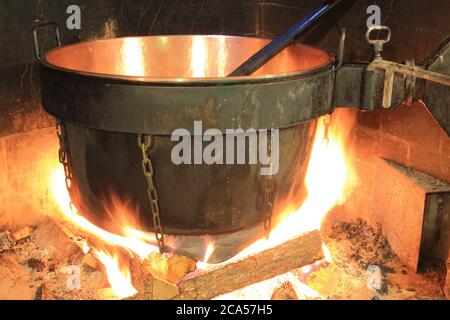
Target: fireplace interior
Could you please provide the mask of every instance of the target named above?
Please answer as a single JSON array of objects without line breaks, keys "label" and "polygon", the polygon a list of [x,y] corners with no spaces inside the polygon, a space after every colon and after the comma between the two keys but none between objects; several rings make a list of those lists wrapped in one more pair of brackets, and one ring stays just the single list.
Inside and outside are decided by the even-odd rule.
[{"label": "fireplace interior", "polygon": [[[0,47],[0,212],[0,300],[27,300],[208,299],[339,300],[370,299],[393,300],[425,299],[442,300],[450,298],[450,77],[450,22],[447,18],[450,4],[443,1],[342,1],[253,74],[237,77],[228,75],[240,64],[281,34],[324,1],[262,0],[234,1],[80,1],[1,2],[0,23],[4,45]],[[228,144],[229,129],[254,130],[256,140],[269,142],[263,150],[267,157],[279,154],[279,163],[245,164],[251,157],[251,137],[243,140],[250,152],[237,164],[218,160],[220,155],[227,155],[226,145],[215,151],[213,165],[196,158],[195,148],[203,149],[219,136]],[[189,152],[193,164],[173,162],[173,150],[178,141],[192,135]],[[195,139],[206,130],[211,130],[198,144]],[[174,140],[173,132],[179,128],[185,131]],[[232,145],[233,156],[240,151]],[[279,147],[271,143],[276,136]]]}]

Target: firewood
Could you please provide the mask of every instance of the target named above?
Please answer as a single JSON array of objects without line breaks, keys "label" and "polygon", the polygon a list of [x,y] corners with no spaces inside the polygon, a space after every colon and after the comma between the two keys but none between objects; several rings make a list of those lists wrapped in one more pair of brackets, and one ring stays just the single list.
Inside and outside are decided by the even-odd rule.
[{"label": "firewood", "polygon": [[154,300],[167,300],[172,299],[180,294],[177,286],[173,284],[170,284],[164,281],[162,281],[158,279],[154,279],[153,281],[152,290],[152,296]]},{"label": "firewood", "polygon": [[162,255],[158,253],[154,253],[148,257],[144,263],[146,270],[154,277],[162,281],[173,284],[176,283],[185,276],[196,269],[196,262],[193,260],[183,256],[175,255]]},{"label": "firewood", "polygon": [[[175,255],[161,254],[156,252],[152,254],[144,261],[135,256],[134,259],[126,249],[108,243],[92,235],[86,234],[76,230],[76,228],[65,222],[59,221],[58,226],[70,234],[72,238],[82,238],[93,248],[100,248],[108,252],[115,252],[120,256],[129,258],[131,263],[132,285],[140,292],[145,292],[145,298],[155,297],[155,299],[170,299],[179,294],[178,289],[172,282],[176,282],[183,277],[189,272],[195,270],[196,262],[188,258]],[[82,263],[98,270],[106,274],[103,265],[90,252],[83,257]],[[117,299],[111,288],[103,288],[97,292],[98,299],[105,300]]]},{"label": "firewood", "polygon": [[272,295],[272,300],[299,300],[299,299],[295,290],[292,284],[288,281],[286,281],[276,288],[275,289]]},{"label": "firewood", "polygon": [[45,221],[40,224],[33,233],[32,237],[37,246],[42,249],[46,249],[58,261],[62,263],[67,261],[71,259],[82,252],[78,245],[65,233],[61,230],[59,226],[50,218],[46,218]]},{"label": "firewood", "polygon": [[153,253],[142,263],[144,263],[144,267],[148,273],[152,275],[155,278],[159,279],[163,281],[167,281],[167,278],[169,266],[169,262],[168,258],[164,255],[157,253]]},{"label": "firewood", "polygon": [[177,255],[174,255],[169,259],[168,274],[167,278],[170,283],[176,283],[180,280],[185,276],[196,269],[196,262],[193,260],[186,257]]},{"label": "firewood", "polygon": [[176,284],[173,284],[166,281],[161,280],[152,276],[141,264],[138,268],[135,267],[131,269],[133,280],[133,285],[139,293],[129,299],[136,300],[168,300],[173,298],[179,295],[179,289]]},{"label": "firewood", "polygon": [[[139,293],[131,299],[208,299],[243,288],[254,283],[269,279],[292,270],[312,263],[323,258],[322,245],[320,232],[316,230],[299,235],[278,246],[248,256],[236,261],[227,262],[209,267],[205,270],[198,269],[192,272],[196,267],[196,263],[192,260],[181,256],[155,253],[151,254],[144,262],[137,257],[131,260],[131,276],[133,285]],[[74,236],[78,236],[84,239],[95,248],[98,244],[100,248],[110,249],[122,251],[123,254],[127,254],[126,250],[120,250],[120,247],[109,245],[103,241],[91,235],[83,235],[74,230]],[[106,298],[110,296],[106,289],[99,293],[100,297]]]},{"label": "firewood", "polygon": [[203,271],[197,270],[179,281],[177,284],[180,294],[174,299],[210,299],[217,296],[243,288],[251,284],[266,280],[289,271],[312,263],[323,258],[322,243],[319,231],[313,231],[308,233],[302,234],[275,247],[246,257],[240,260],[219,265]]},{"label": "firewood", "polygon": [[[197,269],[176,282],[178,294],[170,299],[210,299],[217,296],[240,289],[252,284],[269,279],[292,270],[312,263],[323,258],[322,243],[319,231],[313,231],[293,238],[280,245],[238,260],[211,266],[205,270]],[[148,265],[144,267],[140,264],[135,264],[131,271],[135,287],[140,292],[133,299],[159,299],[166,298],[175,292],[174,287],[170,288],[169,294],[163,290],[153,290],[154,280],[160,280],[148,275],[144,276],[145,272],[150,273]],[[159,276],[165,284],[169,284],[162,271]],[[154,263],[163,257],[155,255]],[[162,270],[166,267],[165,261]],[[173,259],[174,264],[178,258]],[[167,259],[167,267],[170,259]],[[152,274],[158,274],[154,270]]]},{"label": "firewood", "polygon": [[100,268],[100,262],[90,253],[89,253],[85,255],[82,260],[82,265],[85,265],[93,269],[95,269],[99,270]]},{"label": "firewood", "polygon": [[15,241],[19,241],[26,238],[30,237],[33,232],[34,228],[30,226],[26,226],[26,227],[21,228],[12,232],[12,236]]}]

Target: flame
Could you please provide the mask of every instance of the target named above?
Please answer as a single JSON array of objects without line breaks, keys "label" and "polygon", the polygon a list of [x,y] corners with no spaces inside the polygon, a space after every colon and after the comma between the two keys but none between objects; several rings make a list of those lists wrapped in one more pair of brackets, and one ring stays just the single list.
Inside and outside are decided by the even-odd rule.
[{"label": "flame", "polygon": [[215,249],[215,245],[213,241],[210,241],[207,245],[207,250],[206,248],[205,255],[203,261],[205,263],[207,263],[209,260]]},{"label": "flame", "polygon": [[[326,116],[319,119],[317,126],[309,163],[305,178],[305,186],[308,194],[306,199],[300,208],[296,211],[287,213],[283,218],[281,222],[271,233],[271,237],[277,238],[284,237],[286,240],[286,233],[292,236],[299,233],[298,228],[302,228],[305,231],[320,229],[321,223],[328,212],[336,206],[344,203],[357,184],[357,178],[351,162],[347,143],[347,139],[355,119],[355,112],[348,113],[347,110],[338,109],[332,116]],[[326,134],[326,121],[331,121],[328,130],[328,140],[325,138]]]},{"label": "flame", "polygon": [[205,239],[206,241],[206,248],[204,256],[203,261],[201,261],[197,262],[197,268],[199,269],[203,269],[207,268],[208,264],[208,262],[210,258],[214,252],[215,248],[215,244],[213,240]]},{"label": "flame", "polygon": [[[257,241],[226,262],[238,260],[244,257],[278,245],[299,234],[320,228],[322,220],[330,210],[346,201],[358,182],[347,148],[347,139],[355,119],[355,114],[350,110],[341,109],[334,113],[329,127],[325,126],[325,121],[330,121],[330,116],[323,117],[318,120],[310,159],[305,178],[305,187],[307,191],[307,196],[302,206],[296,210],[287,204],[287,209],[282,213],[278,223],[272,229],[269,240],[261,239]],[[58,167],[54,172],[51,178],[51,191],[62,212],[62,218],[73,224],[83,232],[103,240],[110,245],[125,249],[145,260],[153,253],[159,252],[157,246],[151,244],[154,240],[154,234],[139,231],[139,221],[133,220],[133,209],[116,197],[112,197],[112,207],[106,211],[114,218],[114,223],[117,227],[117,233],[111,233],[95,225],[82,216],[72,204],[66,187],[63,167]],[[110,252],[102,248],[90,248],[86,242],[83,246],[83,251],[91,250],[98,260],[104,264],[108,279],[114,294],[121,299],[136,294],[136,290],[132,285],[129,267],[120,266],[118,252]],[[299,295],[316,298],[317,294],[303,283],[297,281],[290,276],[274,278],[259,285],[260,290],[268,292],[281,281],[289,280],[294,286]],[[197,263],[197,267],[203,269],[208,267],[208,262],[215,249],[215,242],[205,237],[205,252],[203,261]],[[326,261],[331,262],[331,256],[325,245],[323,249]],[[192,67],[196,69],[194,62]]]},{"label": "flame", "polygon": [[51,182],[51,189],[54,198],[61,209],[63,214],[62,218],[67,220],[77,226],[82,231],[95,236],[103,240],[108,243],[125,248],[136,254],[142,259],[144,259],[154,252],[158,251],[158,247],[147,243],[138,238],[123,236],[111,233],[95,225],[79,214],[77,208],[72,205],[69,194],[64,183],[64,170],[61,168],[56,168],[53,174]]},{"label": "flame", "polygon": [[93,249],[92,252],[95,257],[104,265],[109,283],[115,296],[117,296],[120,300],[134,295],[138,292],[131,283],[131,277],[129,269],[125,268],[121,269],[119,265],[119,256],[116,254],[111,254],[105,251]]},{"label": "flame", "polygon": [[332,256],[328,248],[324,242],[322,245],[322,249],[324,256],[324,260],[329,263],[332,263],[333,261]]},{"label": "flame", "polygon": [[[326,116],[319,119],[317,125],[310,159],[305,178],[305,185],[308,195],[301,207],[296,210],[287,209],[281,216],[280,221],[271,232],[269,240],[263,239],[258,240],[230,260],[235,261],[247,256],[281,244],[290,238],[303,232],[320,229],[322,221],[330,210],[346,201],[351,193],[357,185],[358,181],[351,158],[351,153],[348,149],[348,136],[356,118],[356,113],[352,110],[338,109],[332,117]],[[292,285],[300,299],[319,299],[320,295],[291,272],[256,284],[216,298],[219,299],[270,299],[274,290],[284,282],[289,281]],[[332,259],[330,252],[324,243],[322,247],[325,258],[322,262],[331,263]],[[309,274],[317,266],[310,265],[302,268],[302,273]],[[326,122],[331,120],[327,131]],[[203,269],[208,267],[202,264]]]},{"label": "flame", "polygon": [[[123,221],[120,225],[122,235],[111,233],[95,225],[79,214],[77,208],[71,204],[71,200],[65,184],[64,168],[58,167],[54,171],[51,177],[51,192],[56,202],[60,207],[62,216],[59,218],[74,225],[83,233],[96,237],[113,246],[121,247],[145,260],[151,254],[158,251],[157,247],[146,242],[139,233],[134,235],[130,226],[135,225],[135,221],[125,219],[131,214],[125,209],[125,205],[121,206],[116,202],[113,201],[113,210],[117,210],[118,221]],[[125,268],[121,270],[119,266],[118,253],[92,248],[85,242],[83,245],[83,250],[86,254],[90,249],[96,257],[105,265],[107,276],[113,292],[117,297],[122,298],[128,297],[135,294],[136,292],[131,283],[129,270]]]},{"label": "flame", "polygon": [[[305,178],[305,187],[307,191],[307,196],[301,207],[296,210],[287,204],[287,209],[280,216],[279,223],[272,228],[269,240],[261,239],[250,245],[229,261],[239,260],[247,256],[279,245],[299,234],[314,230],[319,230],[322,222],[328,212],[336,206],[345,202],[358,183],[357,178],[348,148],[348,137],[356,119],[356,114],[354,110],[344,109],[338,109],[333,114],[322,117],[318,120],[309,162]],[[326,246],[324,252],[328,259],[332,259]],[[331,122],[327,130],[326,121]],[[207,267],[203,263],[202,268]]]}]

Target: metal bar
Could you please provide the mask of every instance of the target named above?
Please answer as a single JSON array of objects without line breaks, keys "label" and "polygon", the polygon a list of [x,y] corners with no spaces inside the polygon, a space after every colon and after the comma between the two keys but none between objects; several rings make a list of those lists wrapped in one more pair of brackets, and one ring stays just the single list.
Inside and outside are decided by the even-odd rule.
[{"label": "metal bar", "polygon": [[450,76],[443,74],[431,71],[425,70],[419,67],[415,67],[396,63],[384,60],[376,60],[371,63],[368,67],[368,71],[373,71],[376,69],[382,69],[386,71],[395,72],[407,75],[448,86],[450,86]]},{"label": "metal bar", "polygon": [[388,109],[391,107],[393,90],[394,80],[395,73],[389,70],[387,70],[385,76],[384,88],[383,93],[383,102],[382,104],[383,108]]},{"label": "metal bar", "polygon": [[341,28],[341,34],[339,42],[338,53],[338,61],[336,65],[335,70],[339,70],[343,65],[344,61],[345,45],[346,34],[346,30],[345,28]]},{"label": "metal bar", "polygon": [[284,34],[270,42],[270,43],[261,49],[237,68],[233,72],[228,75],[230,77],[251,75],[285,48],[294,41],[297,36],[307,28],[328,12],[342,0],[327,0],[294,25],[287,30]]}]

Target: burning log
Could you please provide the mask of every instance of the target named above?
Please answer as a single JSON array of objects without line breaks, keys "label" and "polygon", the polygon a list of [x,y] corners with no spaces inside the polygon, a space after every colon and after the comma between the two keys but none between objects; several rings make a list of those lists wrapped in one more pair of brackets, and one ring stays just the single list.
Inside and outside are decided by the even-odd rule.
[{"label": "burning log", "polygon": [[90,253],[88,253],[83,257],[82,261],[82,265],[88,266],[90,268],[98,270],[100,269],[100,264],[98,260]]},{"label": "burning log", "polygon": [[299,299],[295,290],[292,284],[288,281],[283,283],[280,286],[275,289],[272,296],[272,300],[299,300]]},{"label": "burning log", "polygon": [[172,299],[178,296],[179,294],[179,290],[177,286],[172,284],[167,283],[163,281],[157,280],[159,279],[154,279],[152,282],[152,296],[154,300],[167,300]]},{"label": "burning log", "polygon": [[0,231],[0,252],[11,250],[17,242],[26,238],[30,237],[34,229],[30,226],[27,226],[16,230],[12,232],[8,230],[2,231]]},{"label": "burning log", "polygon": [[78,254],[81,254],[82,252],[79,246],[63,231],[60,228],[52,219],[46,217],[46,220],[37,227],[33,234],[33,240],[40,248],[48,250],[50,254],[54,256],[56,260],[62,263],[70,259]]},{"label": "burning log", "polygon": [[[202,238],[201,245],[183,239],[185,248],[202,251],[197,259],[203,262],[196,262],[183,256],[158,253],[158,247],[149,238],[150,234],[141,230],[141,223],[134,219],[136,215],[133,209],[120,201],[113,206],[111,216],[115,216],[114,231],[102,228],[90,222],[72,203],[65,186],[64,170],[56,171],[52,178],[52,192],[57,200],[63,214],[58,224],[85,252],[93,254],[82,263],[95,268],[97,259],[100,264],[100,271],[107,276],[111,290],[106,289],[98,293],[100,298],[116,297],[120,298],[163,299],[209,299],[275,277],[323,258],[322,243],[318,229],[325,214],[338,203],[342,202],[353,185],[353,178],[348,181],[347,176],[353,176],[343,153],[345,136],[333,136],[335,128],[328,117],[317,124],[310,164],[307,169],[305,184],[308,195],[300,208],[287,204],[287,208],[281,211],[272,231],[270,241],[258,241],[231,259],[218,265],[210,265],[203,269],[204,262],[223,261],[212,258],[218,249],[227,248],[230,242]],[[177,246],[178,253],[189,255],[187,250],[183,251]],[[328,159],[333,159],[333,165],[329,165]]]},{"label": "burning log", "polygon": [[174,284],[176,283],[189,273],[194,271],[196,268],[196,262],[193,260],[183,256],[176,255],[172,255],[168,257],[166,255],[162,255],[158,253],[155,253],[145,260],[145,267],[150,274],[154,277],[162,281]]},{"label": "burning log", "polygon": [[[83,231],[66,221],[61,220],[56,223],[73,241],[77,241],[81,247],[86,247],[89,252],[83,257],[82,264],[98,270],[109,277],[105,258],[115,260],[117,257],[117,263],[127,264],[130,268],[130,291],[135,286],[141,292],[146,292],[148,296],[154,297],[156,299],[170,299],[179,294],[177,286],[175,284],[188,273],[196,270],[196,262],[188,258],[178,255],[160,254],[156,252],[150,254],[144,259],[128,248],[105,241],[94,234],[90,234],[88,229]],[[101,300],[115,300],[120,298],[112,288],[102,288],[97,293],[97,298]],[[124,270],[128,270],[127,266]]]},{"label": "burning log", "polygon": [[[286,214],[286,218],[272,231],[273,241],[265,243],[267,249],[249,250],[254,253],[244,257],[237,257],[218,265],[211,265],[204,269],[195,270],[197,263],[190,259],[176,255],[159,254],[156,247],[148,243],[140,233],[130,232],[130,228],[124,228],[123,234],[113,234],[94,225],[78,213],[77,208],[71,208],[69,203],[70,199],[68,194],[60,198],[64,216],[57,225],[83,248],[84,253],[90,252],[105,267],[100,269],[107,277],[112,289],[99,292],[99,298],[106,299],[114,296],[120,298],[133,297],[137,299],[209,299],[269,279],[323,258],[322,243],[319,231],[315,227],[326,212],[336,201],[335,197],[323,206],[323,199],[314,198],[306,201],[307,205],[301,210]],[[316,200],[322,204],[318,210],[312,210]],[[204,261],[208,261],[209,257],[206,253]],[[291,226],[298,225],[298,229]]]},{"label": "burning log", "polygon": [[[154,278],[141,278],[137,286],[140,292],[135,298],[140,299],[209,299],[279,275],[299,267],[310,264],[317,260],[323,258],[322,243],[319,231],[313,231],[298,236],[278,246],[248,256],[238,260],[207,267],[205,270],[199,269],[187,275],[175,284],[170,284]],[[140,272],[135,270],[131,272],[135,275]]]},{"label": "burning log", "polygon": [[194,273],[179,282],[178,286],[180,290],[180,295],[176,298],[183,299],[209,299],[222,294],[233,291],[264,280],[269,279],[299,267],[310,264],[317,260],[323,258],[322,243],[319,231],[313,231],[308,233],[300,235],[278,246],[247,257],[241,260],[207,270],[201,276]]},{"label": "burning log", "polygon": [[179,295],[179,289],[176,283],[179,281],[189,273],[196,269],[196,262],[183,256],[154,253],[151,255],[144,261],[134,260],[131,269],[134,285],[140,293],[134,298],[139,299],[146,299],[165,300],[172,299]]},{"label": "burning log", "polygon": [[30,226],[25,226],[25,227],[18,229],[12,232],[12,234],[11,234],[15,241],[19,241],[27,238],[30,237],[33,232],[34,228]]}]

